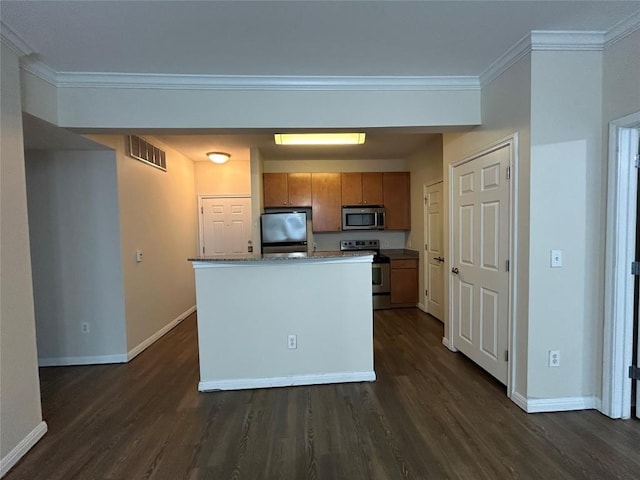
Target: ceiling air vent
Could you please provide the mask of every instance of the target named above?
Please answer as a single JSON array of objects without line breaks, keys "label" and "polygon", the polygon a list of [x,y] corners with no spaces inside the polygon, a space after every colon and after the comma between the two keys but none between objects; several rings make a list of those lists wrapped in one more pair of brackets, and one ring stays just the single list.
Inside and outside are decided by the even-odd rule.
[{"label": "ceiling air vent", "polygon": [[164,151],[135,135],[127,136],[128,152],[129,156],[162,170],[166,172],[166,155]]}]

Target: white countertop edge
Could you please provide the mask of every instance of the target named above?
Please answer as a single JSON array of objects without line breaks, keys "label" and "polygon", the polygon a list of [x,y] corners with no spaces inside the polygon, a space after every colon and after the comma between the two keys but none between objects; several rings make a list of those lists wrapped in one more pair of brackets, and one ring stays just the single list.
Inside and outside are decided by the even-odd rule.
[{"label": "white countertop edge", "polygon": [[191,261],[193,269],[210,268],[241,267],[269,267],[275,265],[321,264],[370,263],[373,261],[373,255],[362,255],[360,256],[332,257],[306,258],[294,258],[288,259],[284,258],[272,259],[242,259],[234,260],[230,259]]}]

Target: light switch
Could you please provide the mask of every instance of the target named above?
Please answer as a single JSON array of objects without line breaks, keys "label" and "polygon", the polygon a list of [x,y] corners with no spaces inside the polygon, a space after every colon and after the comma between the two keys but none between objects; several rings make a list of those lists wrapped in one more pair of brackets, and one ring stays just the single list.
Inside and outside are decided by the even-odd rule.
[{"label": "light switch", "polygon": [[550,265],[553,269],[554,268],[562,267],[562,250],[551,250],[551,258]]},{"label": "light switch", "polygon": [[136,253],[136,262],[140,263],[141,262],[143,261],[143,252],[141,250],[137,250]]}]

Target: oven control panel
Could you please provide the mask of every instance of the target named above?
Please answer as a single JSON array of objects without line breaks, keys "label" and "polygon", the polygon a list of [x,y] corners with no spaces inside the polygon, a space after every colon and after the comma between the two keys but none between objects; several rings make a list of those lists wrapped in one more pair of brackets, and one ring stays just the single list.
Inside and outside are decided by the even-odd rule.
[{"label": "oven control panel", "polygon": [[371,240],[344,240],[340,241],[340,251],[363,250],[369,250],[378,251],[380,247],[380,242],[376,239]]}]

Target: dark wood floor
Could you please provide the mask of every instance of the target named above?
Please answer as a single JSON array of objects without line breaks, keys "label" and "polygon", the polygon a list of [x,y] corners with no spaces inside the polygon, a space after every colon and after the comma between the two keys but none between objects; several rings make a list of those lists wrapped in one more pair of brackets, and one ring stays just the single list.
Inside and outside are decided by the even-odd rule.
[{"label": "dark wood floor", "polygon": [[224,392],[198,393],[197,332],[193,315],[127,365],[49,368],[41,369],[43,414],[50,431],[7,476],[6,480],[69,479],[399,479],[408,478],[529,479],[640,479],[640,421],[613,421],[594,411],[528,415],[506,398],[505,389],[461,355],[450,352],[441,345],[442,324],[416,309],[375,312],[375,367],[379,379],[374,383],[346,384]]}]

